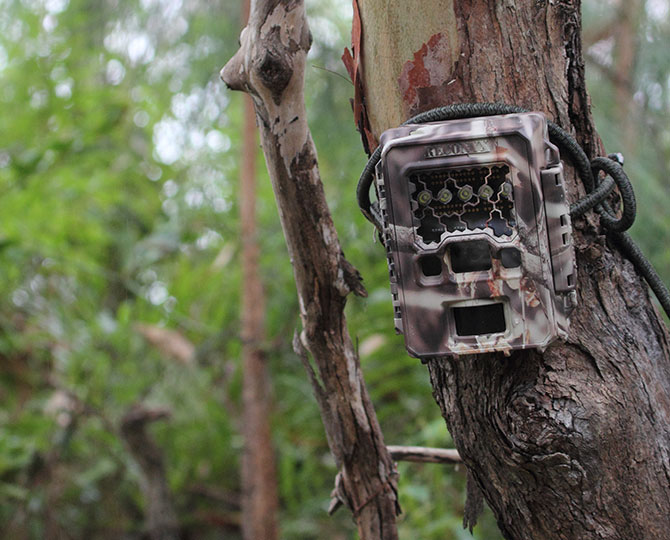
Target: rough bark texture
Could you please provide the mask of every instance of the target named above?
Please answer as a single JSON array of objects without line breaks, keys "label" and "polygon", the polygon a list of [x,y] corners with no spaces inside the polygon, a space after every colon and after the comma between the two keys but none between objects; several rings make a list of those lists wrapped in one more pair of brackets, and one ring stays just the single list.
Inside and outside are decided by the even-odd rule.
[{"label": "rough bark texture", "polygon": [[[596,216],[576,220],[575,242],[577,251],[579,308],[574,312],[568,342],[553,345],[543,354],[533,351],[515,353],[510,357],[487,355],[432,360],[428,365],[434,394],[464,462],[493,510],[506,539],[666,539],[670,528],[670,367],[667,331],[649,300],[647,289],[631,266],[601,234]],[[365,104],[374,136],[412,115],[437,106],[461,102],[501,101],[541,111],[575,135],[590,156],[604,152],[592,121],[584,80],[578,0],[536,1],[432,0],[414,1],[358,0],[363,36],[361,59]],[[584,191],[569,169],[568,175],[569,199],[574,202]]]},{"label": "rough bark texture", "polygon": [[179,537],[178,520],[167,482],[162,452],[147,432],[147,427],[149,423],[168,417],[169,413],[162,409],[148,409],[141,405],[135,405],[124,416],[121,421],[121,434],[142,474],[141,488],[146,504],[146,530],[150,540],[177,540]]},{"label": "rough bark texture", "polygon": [[[241,48],[222,70],[222,78],[231,89],[247,91],[253,97],[264,151],[296,280],[303,329],[295,344],[302,357],[316,394],[330,447],[341,473],[342,482],[340,496],[353,512],[362,539],[397,538],[395,519],[397,508],[394,466],[385,446],[375,413],[363,381],[358,358],[348,333],[343,312],[346,297],[350,292],[365,295],[358,273],[344,258],[325,200],[317,165],[316,152],[307,126],[303,90],[305,61],[311,38],[305,18],[303,3],[298,0],[252,0],[249,23],[241,36]],[[316,365],[316,372],[303,352],[303,346],[310,352]]]}]

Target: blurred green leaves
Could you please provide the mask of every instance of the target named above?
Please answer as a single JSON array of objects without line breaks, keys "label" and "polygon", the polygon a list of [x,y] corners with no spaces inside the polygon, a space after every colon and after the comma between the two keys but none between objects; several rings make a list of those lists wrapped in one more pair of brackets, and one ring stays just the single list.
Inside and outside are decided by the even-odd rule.
[{"label": "blurred green leaves", "polygon": [[[239,537],[239,457],[241,452],[239,340],[240,236],[236,211],[242,100],[218,81],[218,70],[237,49],[239,2],[162,0],[5,0],[0,11],[0,438],[0,527],[9,537],[42,538],[63,533],[72,538],[139,538],[143,513],[139,473],[118,436],[119,419],[132,404],[140,401],[172,410],[171,418],[150,428],[165,455],[168,478],[185,531],[197,538]],[[424,368],[406,354],[401,337],[394,335],[385,256],[355,204],[355,183],[365,160],[348,104],[353,92],[339,58],[350,34],[351,4],[337,0],[307,1],[314,39],[306,82],[307,106],[327,195],[346,256],[363,274],[370,297],[351,299],[346,315],[388,444],[451,446]],[[282,533],[285,538],[355,538],[354,525],[345,510],[330,518],[325,513],[336,472],[310,386],[289,342],[299,319],[292,270],[259,150],[259,221],[262,273],[267,293],[268,355],[274,389],[274,438],[278,456]],[[436,465],[400,464],[401,537],[427,539],[470,538],[462,528],[464,472]],[[668,281],[667,161],[670,135],[661,121],[654,123],[654,145],[641,145],[640,157],[630,156],[626,164],[642,202],[635,232]],[[666,80],[670,64],[661,52],[668,38],[667,24],[651,18],[635,76],[643,93],[658,93],[653,81]],[[605,77],[591,79],[597,120],[609,149],[617,150],[612,97]],[[146,337],[143,327],[173,332],[194,348],[193,361],[182,361]],[[474,531],[479,539],[500,537],[489,514]],[[654,114],[668,116],[667,89],[663,87],[658,108],[648,99]],[[598,20],[597,5],[587,2],[586,22]]]}]

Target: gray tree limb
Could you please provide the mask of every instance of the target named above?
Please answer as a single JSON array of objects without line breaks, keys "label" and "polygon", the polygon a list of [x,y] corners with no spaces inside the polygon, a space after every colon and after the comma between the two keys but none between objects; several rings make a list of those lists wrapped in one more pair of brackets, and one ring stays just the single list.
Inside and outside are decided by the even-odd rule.
[{"label": "gray tree limb", "polygon": [[303,93],[305,62],[311,39],[305,16],[303,2],[299,0],[257,0],[252,2],[248,26],[242,32],[240,49],[222,70],[221,77],[231,89],[248,92],[253,98],[264,151],[295,276],[303,328],[296,342],[297,352],[310,367],[307,351],[311,354],[316,368],[310,373],[330,448],[341,471],[344,503],[352,510],[361,539],[397,539],[395,517],[398,511],[394,465],[384,443],[382,433],[361,374],[359,361],[347,329],[343,311],[348,293],[367,295],[357,271],[344,257],[326,202],[318,170],[316,152],[307,124]]}]

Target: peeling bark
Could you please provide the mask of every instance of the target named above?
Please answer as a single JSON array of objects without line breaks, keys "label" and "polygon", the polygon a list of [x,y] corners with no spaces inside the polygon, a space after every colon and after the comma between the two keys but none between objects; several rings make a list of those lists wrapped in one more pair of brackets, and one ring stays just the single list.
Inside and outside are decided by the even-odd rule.
[{"label": "peeling bark", "polygon": [[[432,360],[428,365],[434,395],[462,458],[498,520],[501,531],[508,539],[665,539],[670,529],[670,370],[668,332],[649,299],[646,285],[599,229],[597,218],[575,219],[579,306],[574,313],[568,342],[553,345],[542,354],[536,351],[515,352],[509,358],[496,354]],[[584,79],[579,0],[535,1],[456,1],[388,2],[380,0],[359,0],[363,40],[361,62],[365,100],[374,137],[419,112],[450,103],[500,101],[540,111],[572,133],[591,156],[604,154],[592,120]],[[584,193],[569,166],[566,177],[571,202]]]},{"label": "peeling bark", "polygon": [[[394,466],[386,447],[376,416],[361,374],[359,361],[347,330],[343,311],[347,295],[351,292],[362,296],[366,294],[356,270],[344,258],[326,202],[318,170],[316,153],[307,124],[303,90],[305,62],[311,39],[301,0],[260,0],[252,2],[249,23],[241,34],[241,48],[222,70],[221,77],[231,89],[247,91],[253,98],[264,151],[295,276],[303,329],[295,344],[305,364],[318,401],[330,448],[341,471],[344,501],[353,512],[361,539],[397,538],[395,517],[398,510]],[[303,347],[313,356],[316,371],[303,351]]]}]

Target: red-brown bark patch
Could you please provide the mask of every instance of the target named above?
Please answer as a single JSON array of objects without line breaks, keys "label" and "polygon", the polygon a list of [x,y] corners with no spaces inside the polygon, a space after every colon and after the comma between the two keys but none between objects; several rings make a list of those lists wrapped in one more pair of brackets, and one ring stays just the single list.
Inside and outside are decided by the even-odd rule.
[{"label": "red-brown bark patch", "polygon": [[365,103],[365,94],[363,84],[363,79],[359,70],[362,50],[361,46],[362,38],[362,31],[359,8],[357,0],[353,0],[352,44],[351,45],[351,51],[345,47],[342,60],[348,72],[354,87],[354,97],[352,101],[352,107],[354,115],[354,120],[361,135],[365,151],[369,156],[379,144],[372,133]]},{"label": "red-brown bark patch", "polygon": [[415,52],[413,60],[407,61],[404,65],[398,80],[399,87],[401,92],[407,116],[412,116],[421,110],[422,96],[431,95],[436,92],[444,93],[447,86],[453,82],[453,73],[451,48],[447,37],[441,33],[433,35],[419,50]]}]

